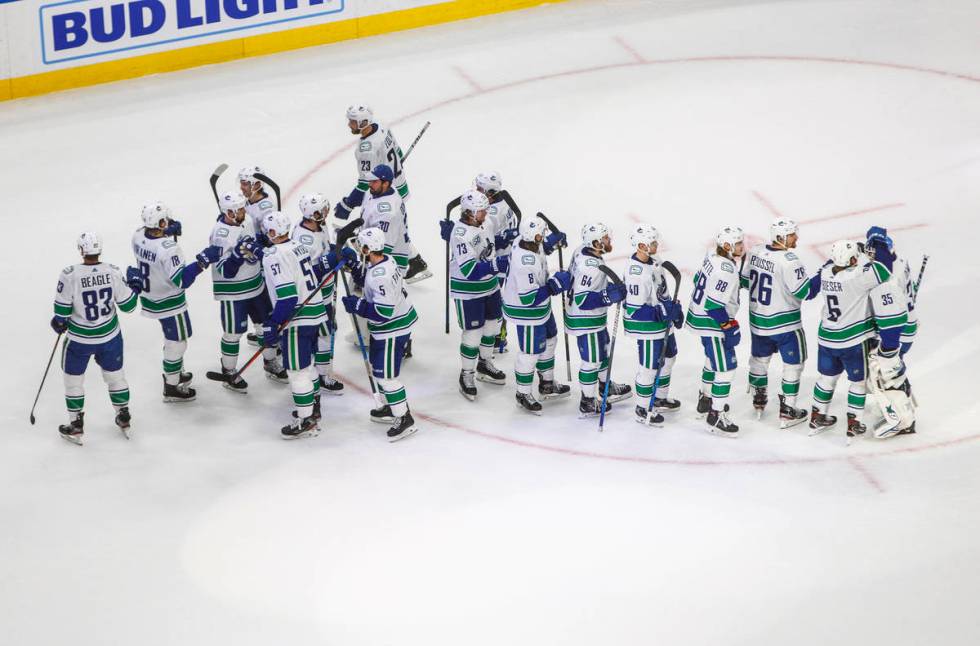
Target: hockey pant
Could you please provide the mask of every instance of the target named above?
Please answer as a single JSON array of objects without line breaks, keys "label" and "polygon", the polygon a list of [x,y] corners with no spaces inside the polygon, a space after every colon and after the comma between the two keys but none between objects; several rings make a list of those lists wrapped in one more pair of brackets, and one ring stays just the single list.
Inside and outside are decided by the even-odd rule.
[{"label": "hockey pant", "polygon": [[[267,291],[247,299],[232,301],[219,301],[223,334],[220,343],[222,368],[226,371],[234,371],[237,365],[241,336],[247,332],[249,318],[255,323],[256,334],[261,340],[262,334],[262,324],[271,312],[271,305],[268,300]],[[277,357],[277,347],[262,349],[263,360],[270,361]]]},{"label": "hockey pant", "polygon": [[159,320],[164,334],[163,359],[162,367],[165,383],[172,385],[177,385],[183,368],[183,358],[187,345],[187,340],[192,334],[192,328],[189,314],[186,310],[179,314]]},{"label": "hockey pant", "polygon": [[598,380],[606,381],[609,363],[609,348],[610,338],[608,332],[605,328],[596,332],[591,332],[579,335],[576,339],[581,361],[578,376],[580,388],[583,397],[590,398],[596,398],[598,391]]},{"label": "hockey pant", "polygon": [[109,392],[110,401],[116,410],[128,406],[130,395],[123,368],[123,344],[122,335],[118,334],[115,338],[101,344],[83,344],[67,339],[62,349],[62,367],[64,374],[65,400],[70,419],[75,419],[84,409],[84,376],[89,359],[93,357],[102,370],[102,375]]},{"label": "hockey pant", "polygon": [[702,373],[701,393],[712,398],[712,410],[719,412],[723,411],[730,393],[732,381],[737,364],[734,346],[728,344],[723,337],[715,337],[703,336],[701,339],[705,354],[705,361]]},{"label": "hockey pant", "polygon": [[289,327],[281,335],[279,347],[282,353],[284,367],[287,374],[298,418],[303,419],[311,416],[315,398],[319,396],[319,381],[313,367],[315,350],[318,331],[318,326],[305,325],[307,326]]},{"label": "hockey pant", "polygon": [[779,351],[783,363],[781,390],[785,403],[791,406],[795,406],[800,387],[800,379],[807,356],[805,333],[801,329],[785,333],[767,336],[752,334],[749,368],[749,385],[755,389],[768,387],[768,370],[772,355]]},{"label": "hockey pant", "polygon": [[399,378],[401,365],[406,346],[412,337],[409,333],[393,338],[378,339],[372,336],[370,340],[370,360],[373,376],[378,387],[380,400],[382,405],[390,405],[394,417],[401,417],[408,411],[407,396],[403,385]]},{"label": "hockey pant", "polygon": [[847,402],[847,413],[860,417],[864,409],[866,396],[867,354],[868,343],[864,342],[857,345],[841,349],[818,346],[818,378],[813,390],[813,406],[819,413],[827,414],[839,376],[846,371],[849,384]]},{"label": "hockey pant", "polygon": [[647,407],[653,394],[653,386],[662,353],[664,362],[657,380],[656,399],[666,399],[669,393],[670,381],[672,367],[676,359],[677,349],[676,340],[672,332],[665,343],[664,339],[638,339],[639,364],[635,379],[635,393],[638,406]]},{"label": "hockey pant", "polygon": [[502,318],[502,303],[500,293],[496,291],[488,295],[466,300],[455,299],[458,324],[462,330],[460,352],[462,371],[474,371],[478,357],[485,360],[492,359],[496,336],[499,332]]},{"label": "hockey pant", "polygon": [[515,378],[518,393],[530,394],[535,371],[537,371],[541,381],[554,381],[555,351],[558,339],[556,322],[553,314],[546,323],[532,326],[517,324],[516,329],[518,344],[518,352],[515,362]]}]

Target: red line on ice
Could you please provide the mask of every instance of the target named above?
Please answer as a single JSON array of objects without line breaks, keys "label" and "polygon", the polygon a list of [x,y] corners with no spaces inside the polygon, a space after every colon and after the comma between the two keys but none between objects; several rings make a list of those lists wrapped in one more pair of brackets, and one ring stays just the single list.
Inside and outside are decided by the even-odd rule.
[{"label": "red line on ice", "polygon": [[618,35],[613,37],[613,40],[628,53],[633,57],[634,61],[641,64],[648,62],[645,58],[624,39]]},{"label": "red line on ice", "polygon": [[863,462],[855,457],[849,457],[848,461],[855,470],[864,478],[866,482],[880,493],[885,493],[884,487]]},{"label": "red line on ice", "polygon": [[484,92],[484,89],[475,79],[459,66],[453,65],[452,68],[457,74],[471,86],[476,93],[480,93]]},{"label": "red line on ice", "polygon": [[891,203],[859,210],[852,211],[826,216],[822,216],[799,221],[799,224],[808,224],[861,215],[892,209],[904,207],[905,203]]},{"label": "red line on ice", "polygon": [[772,213],[775,217],[780,218],[784,217],[782,213],[772,204],[770,200],[763,195],[757,191],[753,190],[752,193],[755,198],[768,210]]}]

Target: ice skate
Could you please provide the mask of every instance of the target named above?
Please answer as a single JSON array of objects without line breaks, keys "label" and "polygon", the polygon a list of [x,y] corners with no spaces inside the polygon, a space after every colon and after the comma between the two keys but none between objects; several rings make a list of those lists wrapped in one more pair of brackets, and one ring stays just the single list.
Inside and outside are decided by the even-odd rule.
[{"label": "ice skate", "polygon": [[405,415],[394,419],[393,425],[388,429],[387,434],[389,442],[395,442],[403,439],[417,432],[414,419],[410,411],[406,411]]},{"label": "ice skate", "polygon": [[282,427],[281,432],[282,439],[297,439],[307,437],[316,437],[320,431],[315,418],[312,415],[301,419],[297,418],[289,425]]},{"label": "ice skate", "polygon": [[118,410],[114,421],[126,438],[126,439],[130,439],[130,430],[131,416],[128,407],[123,407]]},{"label": "ice skate", "polygon": [[531,394],[521,393],[516,393],[516,399],[517,405],[524,410],[535,415],[541,415],[542,411],[542,404],[535,400]]},{"label": "ice skate", "polygon": [[[591,418],[599,416],[601,412],[601,402],[598,398],[592,397],[587,397],[583,395],[580,400],[579,410],[580,414],[580,418]],[[605,412],[608,413],[611,408],[611,402],[607,401],[606,403]]]},{"label": "ice skate", "polygon": [[661,427],[664,422],[664,416],[655,410],[650,411],[644,406],[637,405],[635,408],[635,420],[639,423],[645,425],[657,427]]},{"label": "ice skate", "polygon": [[675,399],[663,398],[656,398],[654,402],[654,409],[659,412],[666,412],[670,413],[675,412],[679,409],[681,405],[679,401]]},{"label": "ice skate", "polygon": [[703,418],[711,411],[711,397],[700,391],[696,410],[698,417]]},{"label": "ice skate", "polygon": [[248,385],[240,376],[234,379],[232,379],[236,371],[223,369],[222,372],[208,371],[205,376],[210,380],[222,382],[224,387],[229,390],[241,394],[246,394]]},{"label": "ice skate", "polygon": [[476,377],[478,380],[497,385],[502,385],[506,383],[506,376],[504,372],[500,370],[493,364],[492,359],[487,359],[479,358],[476,371]]},{"label": "ice skate", "polygon": [[818,412],[817,408],[813,407],[811,412],[809,426],[811,430],[808,436],[813,436],[819,434],[835,425],[837,420],[836,416],[828,415]]},{"label": "ice skate", "polygon": [[808,415],[805,409],[796,408],[785,403],[785,395],[779,395],[780,407],[780,429],[786,429],[799,424],[807,420]]},{"label": "ice skate", "polygon": [[344,392],[344,384],[341,382],[327,375],[322,375],[319,377],[320,385],[320,393],[335,396],[341,396]]},{"label": "ice skate", "polygon": [[189,386],[187,382],[173,385],[167,384],[164,377],[163,401],[167,403],[182,402],[189,402],[196,400],[196,391]]},{"label": "ice skate", "polygon": [[281,360],[278,358],[263,361],[264,374],[268,378],[279,383],[288,383],[288,375],[282,364]]},{"label": "ice skate", "polygon": [[69,424],[64,424],[59,426],[59,432],[64,439],[78,445],[83,445],[83,419],[84,413],[77,413],[77,416],[70,420]]},{"label": "ice skate", "polygon": [[739,428],[728,416],[728,406],[726,405],[724,410],[720,412],[713,409],[708,413],[705,419],[708,432],[721,436],[734,438],[738,436]]},{"label": "ice skate", "polygon": [[474,372],[471,370],[462,370],[459,377],[459,389],[461,394],[467,399],[474,402],[477,396],[477,391],[474,380]]},{"label": "ice skate", "polygon": [[[754,388],[753,403],[754,411],[757,419],[761,419],[768,402],[767,388],[763,387]],[[779,399],[783,399],[781,395]]]},{"label": "ice skate", "polygon": [[396,419],[389,405],[385,404],[386,405],[370,410],[370,418],[372,422],[386,424],[391,424]]},{"label": "ice skate", "polygon": [[412,284],[431,277],[433,274],[428,268],[427,264],[421,256],[417,255],[409,260],[404,280],[405,284]]},{"label": "ice skate", "polygon": [[540,380],[538,386],[539,397],[543,400],[548,400],[552,399],[565,398],[570,396],[570,386],[559,383],[553,380],[550,381]]},{"label": "ice skate", "polygon": [[[612,403],[617,402],[629,398],[632,394],[632,390],[631,386],[611,381],[609,384],[609,388],[607,398],[607,402]],[[601,396],[605,391],[606,382],[600,380],[598,384],[598,392]]]}]

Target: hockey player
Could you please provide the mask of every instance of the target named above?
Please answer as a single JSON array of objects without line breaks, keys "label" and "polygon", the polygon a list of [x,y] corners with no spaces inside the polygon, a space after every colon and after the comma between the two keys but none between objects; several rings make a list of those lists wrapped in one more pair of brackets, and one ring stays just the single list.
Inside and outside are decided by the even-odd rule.
[{"label": "hockey player", "polygon": [[[238,190],[223,194],[219,201],[222,213],[211,231],[210,244],[220,249],[220,260],[212,266],[213,296],[219,302],[222,333],[220,344],[220,372],[209,371],[206,376],[210,379],[223,382],[224,388],[243,394],[247,392],[247,382],[239,376],[235,377],[237,367],[241,336],[247,332],[249,319],[259,328],[268,317],[271,307],[262,274],[261,257],[264,249],[254,240],[257,234],[251,217],[246,214],[247,200]],[[280,362],[276,347],[263,348],[263,363],[266,376],[281,383],[288,383],[288,378]]]},{"label": "hockey player", "polygon": [[879,240],[884,247],[884,252],[888,254],[893,264],[891,281],[895,283],[896,288],[904,294],[905,298],[907,314],[907,321],[901,333],[901,348],[900,353],[903,358],[911,348],[918,330],[918,320],[915,307],[918,285],[914,282],[908,261],[895,253],[892,240],[887,234],[887,229],[875,226],[868,229],[865,247],[871,258],[876,258],[874,250]]},{"label": "hockey player", "polygon": [[405,276],[407,271],[411,249],[411,244],[406,227],[407,212],[401,198],[392,186],[393,172],[387,164],[378,164],[367,175],[369,194],[363,199],[361,217],[363,221],[363,228],[380,228],[385,235],[385,245],[384,254],[392,258]]},{"label": "hockey player", "polygon": [[795,407],[800,385],[800,378],[807,355],[807,347],[801,319],[801,303],[809,293],[810,282],[802,262],[794,252],[798,239],[798,226],[794,220],[781,218],[774,221],[769,228],[769,243],[755,246],[748,254],[740,272],[741,285],[749,290],[749,311],[751,338],[751,356],[749,366],[749,387],[753,394],[753,406],[760,419],[768,401],[768,367],[773,355],[778,351],[783,361],[783,369],[779,408],[780,426],[784,429],[806,421],[808,416],[806,409]]},{"label": "hockey player", "polygon": [[[660,233],[651,224],[637,224],[630,233],[630,244],[634,251],[628,263],[624,282],[627,288],[625,304],[624,332],[637,339],[640,365],[635,378],[636,394],[635,421],[660,427],[664,421],[663,413],[679,410],[680,402],[669,397],[671,371],[677,355],[677,345],[673,330],[667,331],[669,321],[676,328],[684,324],[681,305],[668,296],[667,286],[657,253]],[[649,400],[653,394],[654,378],[662,360],[663,364],[658,380],[653,415],[649,415]]]},{"label": "hockey player", "polygon": [[461,365],[459,388],[462,395],[472,401],[476,399],[477,391],[474,380],[474,369],[478,380],[500,385],[505,384],[505,374],[493,365],[493,354],[495,337],[499,330],[502,316],[502,305],[499,285],[496,277],[499,269],[494,249],[494,241],[485,228],[484,223],[489,203],[485,195],[474,190],[463,193],[461,200],[461,216],[453,231],[450,241],[451,254],[450,267],[450,291],[456,306],[457,318],[462,334],[460,349]]},{"label": "hockey player", "polygon": [[364,228],[358,233],[357,242],[364,260],[365,275],[363,297],[345,296],[342,301],[346,311],[367,319],[369,336],[369,353],[372,372],[384,403],[380,408],[371,411],[371,420],[391,419],[392,424],[387,433],[388,441],[395,442],[416,432],[415,422],[407,403],[407,396],[403,385],[399,379],[402,358],[418,316],[402,284],[402,274],[393,259],[384,253],[386,243],[384,232],[378,228]]},{"label": "hockey player", "polygon": [[[263,231],[264,214],[277,210],[277,206],[265,189],[265,185],[255,175],[260,174],[265,174],[263,169],[257,165],[241,168],[238,175],[240,186],[240,190],[246,199],[245,211],[251,221],[255,239],[260,248],[265,248],[269,243]],[[256,322],[254,326],[254,333],[247,333],[247,342],[256,347],[260,346],[259,340],[262,333],[261,322]]]},{"label": "hockey player", "polygon": [[[374,121],[373,112],[370,107],[362,105],[353,105],[348,107],[346,115],[351,133],[360,137],[355,153],[355,158],[358,168],[358,183],[349,195],[335,205],[335,215],[338,219],[346,220],[355,207],[362,206],[366,191],[369,189],[373,169],[382,164],[387,165],[392,171],[391,187],[396,191],[401,200],[406,200],[410,196],[402,161],[404,156],[392,132]],[[407,265],[403,270],[406,283],[410,284],[432,276],[426,264],[409,239],[408,244],[410,251]],[[392,244],[390,237],[386,235],[386,239]],[[407,237],[407,220],[405,225]]]},{"label": "hockey player", "polygon": [[537,217],[527,217],[520,224],[520,242],[511,250],[510,265],[514,269],[507,274],[503,289],[503,313],[516,327],[518,353],[515,363],[516,399],[519,406],[531,413],[541,415],[542,405],[532,396],[531,389],[536,368],[539,376],[538,393],[543,400],[569,396],[571,387],[554,381],[554,359],[558,333],[551,306],[551,296],[563,296],[570,286],[571,276],[568,272],[560,271],[549,277],[546,256],[539,250],[547,230],[544,221]]},{"label": "hockey player", "polygon": [[131,312],[136,308],[139,285],[134,289],[127,285],[119,269],[113,265],[101,262],[102,241],[96,232],[84,232],[78,239],[77,244],[83,262],[68,266],[60,273],[54,304],[54,316],[50,325],[58,335],[67,332],[67,339],[62,348],[62,364],[69,423],[58,427],[63,438],[77,444],[82,445],[84,420],[84,376],[90,357],[94,357],[108,388],[110,400],[116,411],[115,422],[127,437],[131,419],[128,407],[130,395],[123,368],[123,341],[116,312],[117,308],[125,312]]},{"label": "hockey player", "polygon": [[[849,382],[847,414],[847,436],[851,437],[865,433],[865,428],[860,419],[864,409],[866,394],[867,353],[876,330],[869,295],[879,286],[889,280],[890,273],[885,265],[876,261],[860,265],[858,244],[851,240],[840,240],[831,247],[831,259],[811,281],[811,294],[822,293],[824,301],[818,333],[818,378],[813,391],[814,402],[809,425],[817,433],[836,424],[836,417],[827,414],[839,375],[846,371]],[[898,354],[901,324],[881,330],[881,342],[876,356],[884,365],[889,374],[902,362]]]},{"label": "hockey player", "polygon": [[[598,268],[603,265],[602,256],[613,251],[608,229],[603,223],[595,222],[582,228],[582,245],[573,252],[569,265],[571,284],[564,321],[567,332],[576,337],[581,360],[579,379],[581,394],[579,410],[583,417],[592,417],[602,413],[599,394],[604,392],[606,379],[612,377],[608,375],[610,337],[607,328],[607,311],[609,307],[624,300],[626,296],[626,287],[608,282],[608,277]],[[611,403],[626,399],[631,396],[631,386],[610,382],[606,411],[610,408]]]},{"label": "hockey player", "polygon": [[263,325],[263,344],[268,347],[279,345],[283,356],[295,407],[293,423],[281,428],[281,434],[286,440],[319,435],[320,404],[319,383],[313,365],[318,329],[328,318],[313,268],[313,261],[306,246],[290,239],[290,219],[276,210],[265,215],[262,228],[271,243],[262,256],[263,273],[268,291],[274,303],[273,310]]},{"label": "hockey player", "polygon": [[132,285],[139,284],[142,315],[160,321],[164,336],[163,361],[164,402],[187,402],[195,399],[197,393],[190,385],[192,374],[183,372],[183,358],[192,329],[184,292],[204,269],[220,258],[220,248],[212,245],[202,250],[191,264],[185,266],[182,252],[176,240],[167,237],[181,233],[180,222],[172,219],[170,209],[161,202],[152,202],[143,206],[141,217],[144,225],[133,233],[132,244],[137,266],[127,268],[126,281]]},{"label": "hockey player", "polygon": [[[325,274],[337,262],[325,267],[320,260],[329,252],[332,246],[329,237],[331,233],[324,225],[330,211],[329,201],[320,193],[301,195],[299,202],[302,219],[292,230],[291,239],[307,248],[314,262],[313,267],[318,283],[322,280]],[[318,376],[321,393],[333,395],[343,395],[344,385],[332,377],[333,342],[336,329],[335,303],[336,299],[336,274],[331,274],[322,286],[321,293],[327,315],[327,321],[319,327],[317,339],[315,357],[315,368]]]},{"label": "hockey player", "polygon": [[735,351],[741,337],[738,322],[735,318],[739,305],[739,272],[736,266],[737,259],[742,257],[744,252],[742,229],[736,226],[724,226],[716,236],[716,249],[705,256],[701,269],[694,275],[694,287],[686,319],[687,326],[700,337],[706,357],[702,374],[702,382],[697,409],[698,415],[705,415],[709,432],[728,437],[737,437],[739,429],[729,414],[728,398],[734,371],[737,366]]},{"label": "hockey player", "polygon": [[[479,173],[474,180],[473,184],[475,189],[487,196],[489,204],[485,225],[489,233],[494,236],[496,255],[498,259],[498,283],[503,290],[506,274],[506,264],[510,258],[514,240],[519,236],[517,215],[503,199],[502,190],[502,180],[499,173],[492,171]],[[495,341],[496,352],[501,353],[506,351],[506,324],[504,320]]]}]

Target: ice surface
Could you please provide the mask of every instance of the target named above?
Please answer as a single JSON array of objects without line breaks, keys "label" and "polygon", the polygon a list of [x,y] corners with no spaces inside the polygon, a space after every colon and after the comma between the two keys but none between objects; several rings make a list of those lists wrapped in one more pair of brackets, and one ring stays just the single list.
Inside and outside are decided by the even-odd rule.
[{"label": "ice surface", "polygon": [[[975,226],[980,198],[980,8],[974,1],[647,2],[625,0],[568,4],[0,104],[7,312],[0,463],[0,641],[5,644],[339,644],[976,644],[980,638],[974,603],[980,587],[980,434],[973,368],[980,357]],[[705,434],[692,414],[701,360],[697,339],[682,331],[672,390],[685,408],[663,429],[646,430],[631,421],[628,404],[615,406],[603,434],[575,415],[575,399],[546,405],[545,416],[533,419],[514,408],[512,387],[481,386],[480,401],[467,404],[456,391],[458,334],[443,335],[442,254],[435,221],[478,170],[497,169],[525,212],[544,211],[574,236],[584,222],[600,218],[614,230],[614,266],[622,266],[628,227],[639,218],[656,224],[665,242],[662,255],[689,272],[721,223],[737,223],[759,238],[776,212],[801,221],[801,255],[814,270],[833,241],[884,224],[913,264],[932,254],[919,304],[921,332],[908,364],[921,405],[918,435],[844,447],[840,430],[809,439],[804,426],[780,433],[772,414],[756,423],[745,388],[748,342],[741,345],[732,406],[744,436],[731,442]],[[135,427],[129,443],[114,429],[103,384],[94,366],[88,373],[86,446],[74,448],[56,436],[65,412],[56,368],[40,401],[37,427],[26,416],[54,336],[47,327],[57,271],[75,260],[74,241],[81,229],[96,228],[106,238],[106,260],[125,266],[143,200],[164,199],[184,222],[183,248],[189,255],[205,245],[215,208],[205,179],[219,162],[263,165],[284,186],[293,218],[300,192],[320,189],[334,201],[350,189],[354,170],[343,111],[353,101],[368,101],[406,147],[426,119],[433,124],[408,163],[410,230],[437,276],[410,289],[422,319],[403,378],[422,431],[394,446],[366,416],[370,403],[359,353],[339,343],[337,369],[349,386],[342,398],[325,398],[326,430],[315,440],[286,443],[276,436],[291,409],[287,390],[251,370],[248,398],[238,398],[202,378],[217,363],[219,324],[206,277],[188,292],[194,329],[185,365],[197,375],[198,402],[184,406],[160,402],[161,335],[155,321],[122,316]],[[815,371],[815,306],[804,308],[811,346],[800,399],[808,403]],[[632,342],[619,337],[615,378],[631,382],[636,360]],[[511,376],[512,354],[497,361]],[[843,413],[843,385],[833,407]]]}]

